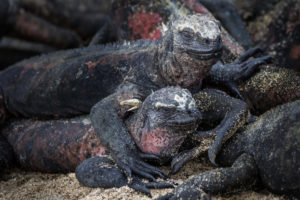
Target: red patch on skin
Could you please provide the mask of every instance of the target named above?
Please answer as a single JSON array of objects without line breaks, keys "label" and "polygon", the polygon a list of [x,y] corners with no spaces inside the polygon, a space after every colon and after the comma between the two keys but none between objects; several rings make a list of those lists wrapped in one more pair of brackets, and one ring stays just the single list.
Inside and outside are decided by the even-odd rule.
[{"label": "red patch on skin", "polygon": [[192,9],[198,13],[204,14],[208,14],[208,10],[201,4],[197,2],[194,0],[186,0],[185,3],[188,7]]},{"label": "red patch on skin", "polygon": [[292,46],[292,47],[290,51],[289,56],[291,59],[295,59],[295,60],[300,58],[300,45],[296,45]]},{"label": "red patch on skin", "polygon": [[175,150],[180,146],[185,136],[182,136],[172,137],[168,134],[166,129],[158,128],[152,129],[154,130],[144,132],[142,135],[140,142],[138,144],[139,148],[145,153],[153,154],[163,156],[161,155],[164,151],[164,155],[165,154],[169,152],[171,153]]},{"label": "red patch on skin", "polygon": [[160,24],[161,26],[162,19],[159,14],[155,13],[148,13],[144,10],[142,10],[130,16],[129,17],[128,27],[132,29],[132,34],[131,38],[132,40],[137,39],[148,39],[155,40],[161,37]]}]

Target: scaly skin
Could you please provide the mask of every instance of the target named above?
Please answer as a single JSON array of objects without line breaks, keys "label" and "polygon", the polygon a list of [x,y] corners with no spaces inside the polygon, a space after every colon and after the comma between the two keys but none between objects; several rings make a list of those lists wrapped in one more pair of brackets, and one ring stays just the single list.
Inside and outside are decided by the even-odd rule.
[{"label": "scaly skin", "polygon": [[[21,166],[26,169],[35,170],[46,172],[65,172],[74,171],[76,166],[86,159],[98,155],[103,155],[108,153],[106,148],[102,145],[93,128],[88,115],[68,119],[50,120],[39,120],[29,119],[13,120],[7,124],[1,131],[2,135],[6,137],[8,141],[13,147]],[[165,159],[169,159],[175,155],[184,138],[196,130],[196,123],[200,115],[195,103],[190,93],[186,90],[176,87],[168,87],[157,91],[148,96],[137,111],[123,119],[127,129],[131,134],[140,150],[145,153],[150,153]],[[186,97],[185,101],[178,105],[174,99],[175,95]],[[151,122],[153,124],[143,124]]]},{"label": "scaly skin", "polygon": [[[191,26],[195,20],[204,20],[197,26],[192,28],[205,34],[207,29],[212,28],[212,35],[203,35],[203,39],[207,37],[210,41],[209,44],[202,44],[202,37],[195,46],[183,44],[184,38],[176,38],[178,43],[171,43],[173,34],[181,37],[181,32],[184,27],[178,27],[179,20],[177,24],[171,24],[169,32],[163,39],[157,42],[138,42],[130,44],[118,45],[99,46],[53,53],[45,56],[37,57],[18,63],[4,71],[0,75],[1,79],[0,84],[4,95],[7,111],[24,116],[53,117],[55,114],[63,117],[89,113],[91,107],[101,99],[113,93],[117,90],[122,91],[132,83],[138,87],[143,87],[136,91],[142,99],[148,95],[150,91],[160,88],[166,85],[179,85],[190,88],[198,85],[209,70],[212,64],[217,60],[219,51],[221,46],[219,35],[219,28],[211,18],[197,16],[189,19],[184,18]],[[194,58],[189,56],[187,50],[194,51],[200,57]],[[205,25],[205,21],[211,21],[212,27]],[[134,97],[128,93],[128,98]],[[184,49],[179,49],[181,44]],[[51,102],[47,102],[50,98]]]},{"label": "scaly skin", "polygon": [[242,95],[244,100],[246,101],[253,114],[259,115],[276,106],[282,104],[300,99],[300,74],[290,69],[283,68],[271,66],[260,66],[259,71],[250,78],[243,83],[239,84],[238,88]]},{"label": "scaly skin", "polygon": [[[195,147],[188,151],[180,154],[175,157],[172,162],[172,169],[171,174],[175,173],[189,160],[198,156],[199,154],[209,150],[209,158],[214,165],[218,165],[215,162],[215,158],[222,144],[242,126],[246,123],[249,118],[248,106],[253,114],[259,115],[276,106],[297,100],[300,98],[300,75],[291,70],[267,65],[259,67],[259,71],[252,77],[238,85],[238,88],[241,93],[242,98],[246,101],[247,105],[242,101],[228,96],[219,91],[209,90],[203,90],[193,95],[202,114],[202,118],[199,127],[204,128],[209,131],[200,131],[191,139],[201,141],[200,145]],[[209,149],[206,148],[210,145]]]},{"label": "scaly skin", "polygon": [[[143,99],[152,92],[167,85],[180,85],[187,88],[194,88],[200,83],[220,54],[221,47],[220,32],[218,24],[211,17],[194,15],[194,16],[178,18],[170,24],[168,32],[161,40],[154,42],[138,42],[131,44],[89,47],[89,48],[65,51],[34,58],[15,64],[0,74],[0,86],[3,92],[1,96],[3,97],[6,111],[15,116],[47,118],[60,117],[67,117],[89,113],[92,106],[95,105],[91,112],[91,120],[94,128],[103,144],[110,150],[119,167],[131,178],[131,172],[142,174],[134,167],[144,163],[137,154],[137,150],[129,134],[125,128],[120,118],[124,115],[126,109],[119,106],[120,101],[133,98]],[[148,171],[145,176],[149,177]]]},{"label": "scaly skin", "polygon": [[187,199],[198,198],[206,196],[204,192],[213,194],[231,192],[237,189],[249,188],[259,182],[263,184],[266,188],[275,193],[280,194],[291,195],[299,199],[300,195],[300,173],[299,169],[300,161],[300,153],[299,149],[300,141],[299,137],[300,123],[300,100],[279,106],[263,114],[256,122],[249,124],[243,132],[236,134],[225,143],[217,157],[217,162],[224,167],[202,173],[191,178],[186,182],[178,186],[173,193],[169,194],[159,199],[173,199],[182,198]]},{"label": "scaly skin", "polygon": [[[177,17],[170,23],[164,37],[157,41],[138,41],[134,43],[119,45],[98,46],[58,52],[26,60],[8,68],[0,74],[0,84],[2,95],[1,109],[14,116],[48,118],[68,117],[90,113],[91,122],[103,145],[109,149],[119,168],[123,170],[129,178],[134,173],[152,179],[152,170],[144,171],[144,164],[132,139],[121,120],[125,113],[126,109],[119,106],[121,101],[134,98],[142,100],[152,92],[168,85],[177,85],[190,89],[198,88],[212,66],[220,56],[222,44],[219,25],[212,17],[199,15]],[[255,67],[258,63],[244,60],[235,64],[237,68],[241,67],[243,62],[247,62],[246,69]],[[233,77],[246,76],[238,71],[233,71]],[[256,58],[262,63],[268,61],[270,57]],[[222,65],[216,65],[222,69],[227,69]],[[231,71],[224,71],[225,74]],[[215,73],[210,73],[211,77]]]},{"label": "scaly skin", "polygon": [[[122,31],[121,39],[129,40],[144,39],[150,39],[155,40],[164,34],[163,24],[168,24],[171,19],[175,16],[186,16],[192,14],[200,14],[209,16],[213,16],[208,9],[196,0],[153,0],[150,5],[148,1],[144,0],[137,1],[133,0],[124,1],[120,0],[115,0],[112,5],[113,9],[112,10],[114,18],[117,22],[117,26]],[[222,60],[227,63],[229,62],[244,51],[243,47],[232,38],[223,27],[221,30],[221,37],[224,44],[224,48],[225,54],[223,54]],[[234,37],[241,32],[244,27],[237,23],[236,18],[231,21],[231,27],[228,26],[224,28],[232,28],[233,23],[235,26],[233,32],[235,32]],[[220,10],[224,11],[223,6]],[[236,31],[237,28],[240,31]],[[228,23],[224,25],[230,24]]]},{"label": "scaly skin", "polygon": [[215,161],[216,156],[219,152],[223,144],[240,128],[245,125],[245,123],[249,121],[249,117],[250,115],[247,104],[241,100],[231,97],[224,92],[214,89],[205,89],[193,95],[202,116],[198,123],[199,123],[198,131],[187,139],[188,143],[196,143],[194,142],[190,142],[195,140],[201,143],[192,148],[192,144],[188,145],[190,149],[181,152],[173,158],[171,165],[171,170],[170,174],[174,174],[188,161],[207,151],[208,149],[208,155],[210,160],[212,164],[217,165]]},{"label": "scaly skin", "polygon": [[[97,156],[109,155],[108,151],[99,139],[92,126],[88,116],[75,117],[77,118],[54,120],[46,120],[42,121],[25,119],[12,121],[1,130],[2,134],[1,137],[5,136],[8,142],[12,147],[4,149],[5,140],[0,144],[2,156],[10,155],[14,152],[19,164],[24,168],[30,170],[55,173],[63,173],[74,171],[77,166],[86,159]],[[197,126],[197,121],[200,116],[200,113],[192,96],[188,90],[177,87],[168,87],[157,91],[148,96],[137,111],[123,119],[127,129],[130,132],[141,152],[154,154],[164,160],[168,160],[176,154],[181,144],[186,137],[196,130]],[[80,182],[86,185],[91,186],[108,187],[111,182],[110,178],[99,179],[94,173],[88,177],[96,177],[93,184],[86,175],[91,172],[85,168],[91,168],[93,164],[91,160],[103,158],[94,158],[85,162],[77,173]],[[111,171],[107,171],[107,177],[114,177],[113,174],[118,170],[120,180],[109,187],[120,186],[115,184],[124,183],[128,182],[120,170],[112,163],[111,166],[115,169]],[[7,159],[0,159],[1,171],[12,162],[9,156]],[[106,161],[94,171],[102,170],[108,165]]]},{"label": "scaly skin", "polygon": [[[211,130],[198,133],[192,137],[201,142],[208,139],[216,140],[210,150],[210,157],[214,163],[215,156],[219,150],[219,146],[223,143],[240,127],[248,120],[249,116],[248,110],[246,105],[243,101],[230,97],[225,93],[217,90],[209,89],[204,90],[193,95],[198,101],[194,102],[186,91],[178,88],[166,88],[155,92],[145,100],[139,111],[129,117],[124,118],[127,129],[142,152],[156,155],[160,157],[162,162],[166,162],[172,158],[172,173],[176,173],[183,164],[188,160],[199,155],[194,152],[190,152],[189,156],[180,154],[175,157],[182,142],[187,135],[194,129],[191,124],[202,121],[201,125],[207,121],[222,121],[217,127]],[[54,120],[39,121],[35,120],[19,120],[9,123],[2,131],[2,133],[13,147],[20,164],[26,169],[48,172],[63,172],[74,171],[75,167],[81,162],[86,159],[98,155],[108,153],[96,134],[87,115],[77,118]],[[201,115],[197,118],[191,118],[185,115],[184,104],[189,107],[193,107],[195,102],[201,111]],[[176,107],[181,107],[182,110],[176,111]],[[185,160],[181,160],[181,156],[185,156]],[[178,106],[176,101],[182,102]],[[198,153],[204,152],[204,150],[195,152]]]}]

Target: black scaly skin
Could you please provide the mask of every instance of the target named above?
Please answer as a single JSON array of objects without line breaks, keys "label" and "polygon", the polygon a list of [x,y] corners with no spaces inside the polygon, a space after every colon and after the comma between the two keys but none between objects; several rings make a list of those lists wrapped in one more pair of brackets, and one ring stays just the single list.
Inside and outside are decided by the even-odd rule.
[{"label": "black scaly skin", "polygon": [[[130,45],[118,45],[96,46],[80,49],[60,51],[47,55],[32,58],[18,63],[10,67],[6,70],[0,73],[0,84],[3,91],[6,107],[9,112],[17,116],[29,117],[33,116],[41,118],[67,117],[85,114],[89,113],[92,106],[101,99],[114,92],[119,85],[124,81],[130,70],[138,74],[141,79],[146,81],[148,78],[145,74],[146,72],[142,70],[147,62],[148,68],[152,67],[156,48],[156,43],[146,42],[137,42]],[[150,83],[149,87],[154,90],[156,87]]]},{"label": "black scaly skin", "polygon": [[159,199],[176,199],[180,198],[187,199],[195,199],[208,193],[213,194],[231,192],[237,189],[249,188],[259,182],[263,184],[268,190],[277,194],[284,194],[299,198],[300,196],[300,152],[299,148],[300,144],[299,132],[300,128],[300,100],[294,102],[285,104],[277,107],[260,116],[256,122],[248,125],[244,131],[236,134],[225,143],[217,157],[217,162],[224,167],[212,170],[196,175],[177,187],[172,194],[169,194]]},{"label": "black scaly skin", "polygon": [[248,107],[246,103],[238,99],[231,97],[224,92],[217,90],[210,89],[206,89],[192,96],[195,98],[198,107],[203,116],[203,120],[212,122],[213,121],[221,121],[215,128],[207,131],[198,131],[194,136],[194,138],[201,141],[203,139],[207,137],[215,137],[215,140],[210,148],[209,147],[208,154],[209,158],[212,164],[217,165],[215,161],[216,156],[221,148],[222,144],[228,140],[233,134],[249,120],[250,114]]},{"label": "black scaly skin", "polygon": [[[171,166],[171,170],[170,174],[174,174],[188,161],[196,157],[202,153],[208,151],[208,155],[210,160],[212,164],[217,165],[215,161],[216,156],[219,152],[223,144],[240,128],[245,125],[245,123],[249,121],[250,113],[247,104],[242,100],[231,97],[224,92],[219,90],[213,89],[205,89],[193,95],[194,98],[201,113],[201,119],[199,119],[199,128],[205,128],[207,131],[198,131],[194,134],[189,137],[188,140],[195,140],[201,143],[197,146],[196,146],[189,150],[184,151],[177,155],[172,161]],[[208,145],[210,147],[207,149]]]},{"label": "black scaly skin", "polygon": [[[160,157],[161,162],[166,162],[177,154],[179,148],[184,139],[192,136],[191,134],[196,128],[196,122],[202,121],[221,121],[221,124],[212,130],[203,132],[199,132],[192,138],[202,141],[208,138],[214,141],[216,136],[216,142],[211,149],[216,154],[219,149],[217,147],[223,143],[235,132],[237,128],[243,125],[248,118],[248,112],[246,104],[241,100],[230,97],[225,93],[214,89],[206,89],[194,95],[197,100],[196,103],[187,90],[173,87],[169,87],[158,90],[147,97],[138,111],[124,118],[126,128],[130,133],[140,151],[144,153],[151,153]],[[97,136],[87,116],[83,116],[68,119],[50,120],[15,120],[7,124],[1,131],[12,147],[21,168],[37,171],[57,173],[63,173],[73,171],[78,164],[76,175],[79,181],[83,184],[90,187],[119,187],[127,184],[125,177],[111,159],[111,157],[103,156],[109,154]],[[182,152],[173,159],[172,164],[172,173],[176,173],[185,162],[206,150],[195,149],[198,151]],[[168,187],[167,183],[149,184],[145,184],[140,181],[137,176],[133,176],[133,183],[128,186],[148,194],[147,188],[156,187]],[[198,111],[197,108],[201,109],[201,115]]]},{"label": "black scaly skin", "polygon": [[[219,25],[210,17],[194,15],[177,19],[170,24],[168,32],[161,40],[155,42],[145,41],[140,41],[133,43],[120,45],[94,46],[86,48],[58,52],[26,60],[8,68],[0,74],[0,86],[3,92],[1,95],[4,100],[5,108],[9,113],[15,116],[46,118],[70,117],[89,113],[92,106],[95,105],[91,112],[91,120],[96,131],[106,147],[110,150],[119,167],[125,171],[130,178],[132,171],[137,172],[135,165],[141,170],[141,166],[137,163],[144,163],[138,154],[136,147],[121,120],[124,115],[126,109],[119,106],[120,101],[133,98],[143,99],[152,92],[167,85],[179,85],[189,88],[196,87],[206,75],[212,65],[219,58],[221,45]],[[198,32],[202,32],[202,37],[193,37]],[[148,178],[152,173],[141,173]],[[207,29],[213,31],[208,34]],[[188,56],[191,52],[192,57]]]},{"label": "black scaly skin", "polygon": [[[24,169],[43,172],[54,173],[61,173],[74,172],[76,167],[80,164],[76,171],[76,175],[81,184],[91,187],[119,187],[128,184],[127,179],[109,155],[110,153],[100,140],[92,126],[90,119],[87,115],[68,119],[48,120],[19,119],[10,121],[1,129],[0,146],[1,153],[0,162],[2,170],[12,164],[11,155],[15,155],[18,164]],[[126,125],[126,128],[131,135],[139,149],[139,154],[149,159],[159,157],[160,161],[167,161],[177,153],[181,144],[187,136],[193,133],[196,129],[198,119],[201,115],[191,94],[188,90],[177,87],[167,87],[156,91],[147,97],[138,110],[127,114],[123,121]],[[148,188],[155,187],[167,187],[171,184],[153,182],[146,185],[135,175],[133,181],[129,186],[150,195]],[[143,165],[145,170],[152,169],[157,176],[164,177],[156,168],[144,163]],[[155,155],[147,156],[147,152]]]},{"label": "black scaly skin", "polygon": [[259,71],[250,78],[239,85],[238,89],[247,103],[250,109],[252,114],[259,115],[274,107],[285,103],[294,101],[300,99],[300,73],[297,73],[293,70],[275,66],[263,65],[259,67]]},{"label": "black scaly skin", "polygon": [[[239,98],[244,99],[238,88],[238,84],[239,84],[243,81],[247,80],[256,70],[260,65],[271,63],[273,61],[275,61],[274,57],[268,55],[257,57],[254,57],[258,54],[260,54],[264,51],[259,47],[255,47],[247,50],[241,55],[235,59],[232,63],[225,65],[220,61],[213,65],[207,77],[207,81],[211,84],[215,84],[222,85],[234,94],[238,96]],[[253,59],[248,59],[253,56]]]},{"label": "black scaly skin", "polygon": [[[189,136],[201,142],[205,140],[215,141],[213,145],[210,149],[210,155],[214,155],[218,153],[220,146],[240,127],[249,119],[247,105],[241,100],[232,98],[225,93],[214,89],[206,89],[195,94],[193,96],[197,101],[195,102],[187,91],[179,88],[167,87],[154,92],[143,103],[140,110],[129,116],[124,118],[127,129],[141,152],[154,154],[160,157],[160,162],[166,162],[173,158],[171,166],[172,170],[172,174],[177,172],[187,161],[195,157],[206,150],[201,145],[187,152],[181,152],[176,156],[179,148],[184,139]],[[97,137],[88,117],[83,116],[68,119],[50,120],[15,120],[7,124],[1,131],[13,148],[19,164],[26,169],[37,171],[57,173],[74,171],[75,168],[81,161],[85,161],[78,169],[76,174],[80,182],[87,186],[98,187],[119,186],[118,180],[122,175],[112,178],[117,171],[117,166],[112,166],[103,161],[108,158],[93,158],[86,161],[84,160],[94,156],[98,156],[109,153]],[[195,122],[201,122],[200,126],[207,121],[210,123],[215,122],[220,124],[214,129],[191,135],[189,134],[196,129]],[[134,176],[135,184],[129,186],[136,187],[141,182]],[[107,168],[116,168],[108,175],[109,169],[102,169],[102,167]],[[197,115],[196,106],[201,110],[201,115]],[[122,185],[128,181],[121,181]],[[209,157],[215,162],[213,156]],[[103,166],[96,168],[93,166]],[[115,184],[111,185],[113,180]],[[47,145],[51,142],[51,146]],[[100,164],[103,162],[107,164]]]},{"label": "black scaly skin", "polygon": [[94,128],[103,144],[110,150],[113,158],[119,167],[130,177],[132,172],[148,178],[152,179],[151,171],[144,172],[142,159],[133,141],[122,122],[126,109],[120,107],[120,101],[135,98],[142,100],[153,91],[169,85],[177,85],[190,89],[197,88],[212,66],[218,59],[221,53],[222,42],[221,42],[219,25],[212,17],[197,15],[175,18],[169,25],[164,37],[157,41],[138,41],[133,43],[102,46],[93,46],[86,48],[63,51],[29,59],[16,64],[0,73],[0,86],[2,90],[0,97],[4,103],[0,109],[5,110],[13,116],[47,118],[68,117],[90,113],[91,120]]}]

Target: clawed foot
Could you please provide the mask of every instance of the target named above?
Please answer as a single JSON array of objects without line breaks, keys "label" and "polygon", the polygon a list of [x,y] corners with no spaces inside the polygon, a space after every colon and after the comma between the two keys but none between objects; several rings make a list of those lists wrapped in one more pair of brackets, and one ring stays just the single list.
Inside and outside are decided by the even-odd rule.
[{"label": "clawed foot", "polygon": [[168,175],[168,177],[169,177],[174,174],[178,172],[183,166],[185,164],[190,160],[198,156],[201,152],[199,148],[201,147],[199,146],[197,146],[190,150],[188,150],[181,152],[173,158],[172,162],[171,163],[171,170]]},{"label": "clawed foot", "polygon": [[134,176],[132,183],[127,185],[129,186],[129,187],[144,194],[145,194],[150,197],[152,196],[150,190],[148,189],[157,189],[170,188],[174,188],[175,184],[176,183],[162,182],[150,182],[146,183],[142,182],[139,178],[135,177]]},{"label": "clawed foot", "polygon": [[[249,49],[244,53],[237,58],[233,63],[227,64],[222,64],[221,62],[217,62],[211,69],[209,76],[209,80],[217,84],[222,85],[238,96],[243,100],[243,98],[238,89],[237,86],[240,82],[245,80],[251,77],[257,68],[259,66],[263,64],[276,63],[275,58],[269,55],[261,56],[263,50],[259,47],[255,47]],[[255,58],[248,59],[252,57]],[[254,57],[258,55],[258,57]]]},{"label": "clawed foot", "polygon": [[[166,175],[159,169],[141,160],[142,159],[144,159],[156,161],[160,161],[160,158],[152,154],[147,154],[139,152],[137,157],[136,155],[134,160],[129,161],[127,158],[127,162],[128,160],[130,164],[117,164],[123,169],[125,174],[126,174],[128,182],[128,186],[151,197],[151,193],[150,193],[149,189],[154,188],[156,189],[161,188],[173,188],[174,184],[173,183],[163,182],[156,182],[156,181],[155,177],[159,177],[165,179]],[[152,182],[146,183],[142,182],[137,176],[131,174],[133,173],[141,177],[145,178],[151,181]]]},{"label": "clawed foot", "polygon": [[239,81],[244,80],[250,77],[254,72],[259,65],[266,64],[270,63],[275,62],[275,58],[272,56],[266,55],[268,56],[263,56],[258,58],[254,58],[250,60],[245,61],[239,64],[240,72],[239,78],[238,76],[236,79],[236,81]]},{"label": "clawed foot", "polygon": [[[225,82],[225,86],[232,92],[237,95],[240,99],[244,99],[238,89],[238,84],[242,81],[246,80],[252,76],[257,68],[259,66],[263,64],[273,63],[276,62],[274,57],[269,55],[251,59],[249,60],[245,60],[250,57],[250,55],[247,51],[246,53],[242,55],[238,58],[235,60],[238,70],[239,68],[239,73],[237,73],[235,77],[231,81]],[[260,51],[260,48],[256,48],[254,49],[250,49],[249,52],[251,53],[255,53],[256,51]]]},{"label": "clawed foot", "polygon": [[[114,157],[114,160],[125,175],[126,175],[127,179],[128,186],[149,196],[152,196],[148,188],[160,188],[173,187],[173,185],[169,183],[161,182],[162,183],[156,182],[155,177],[159,177],[165,179],[166,175],[159,169],[149,164],[142,160],[143,159],[159,161],[159,157],[151,154],[146,154],[139,152],[133,151],[129,152],[123,152],[116,157]],[[144,183],[137,178],[137,176],[148,179],[152,182],[149,183]]]},{"label": "clawed foot", "polygon": [[[259,47],[255,47],[249,49],[237,58],[232,64],[238,66],[234,66],[238,69],[238,73],[234,75],[232,81],[237,82],[244,80],[250,77],[254,72],[259,65],[272,63],[276,62],[275,58],[274,57],[269,55],[263,56],[255,57],[257,55],[261,55],[263,53],[263,49]],[[250,57],[254,57],[253,59],[248,60]]]},{"label": "clawed foot", "polygon": [[[136,175],[131,175],[126,177],[122,171],[115,164],[111,157],[107,156],[95,156],[84,161],[77,167],[75,173],[77,178],[80,183],[86,186],[95,188],[97,187],[108,188],[117,187],[121,187],[127,185],[132,188],[149,196],[152,196],[148,188],[169,188],[174,187],[174,183],[168,182],[156,182],[155,178],[151,175],[153,174],[162,177],[166,176],[161,172],[155,168],[150,165],[144,168],[146,172],[140,172],[148,177],[150,176],[151,182],[145,183]],[[149,155],[148,157],[153,157]],[[152,169],[153,171],[149,170]],[[136,172],[135,170],[132,171]]]}]

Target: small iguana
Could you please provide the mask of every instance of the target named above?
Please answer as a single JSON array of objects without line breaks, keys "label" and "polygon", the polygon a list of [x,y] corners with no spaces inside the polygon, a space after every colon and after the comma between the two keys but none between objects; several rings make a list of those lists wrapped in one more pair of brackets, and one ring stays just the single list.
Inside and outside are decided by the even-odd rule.
[{"label": "small iguana", "polygon": [[[49,120],[17,119],[9,120],[1,130],[0,147],[1,154],[0,161],[3,165],[0,170],[4,172],[5,168],[14,164],[14,157],[23,169],[52,173],[63,173],[75,171],[78,179],[84,185],[92,187],[119,187],[127,184],[127,180],[111,159],[107,157],[111,152],[102,144],[94,130],[88,115],[66,119]],[[121,104],[135,104],[140,109],[127,113],[123,120],[126,127],[138,148],[143,153],[151,153],[160,158],[160,163],[164,164],[173,159],[171,168],[173,174],[188,160],[196,156],[200,151],[194,152],[195,148],[187,154],[182,152],[177,156],[184,140],[190,140],[200,121],[207,120],[222,120],[221,124],[211,131],[216,135],[219,127],[226,127],[230,133],[224,135],[231,136],[248,118],[249,113],[245,102],[233,98],[222,92],[212,89],[206,89],[194,95],[196,102],[188,90],[177,87],[166,87],[152,93],[141,103],[137,105],[138,101],[128,100]],[[150,194],[147,189],[148,185],[141,182],[138,177],[134,176],[134,183],[129,186],[145,193]],[[166,187],[171,185],[163,183],[150,183],[154,187]],[[217,135],[216,144],[223,141],[223,135]],[[185,160],[179,160],[183,155]]]}]

